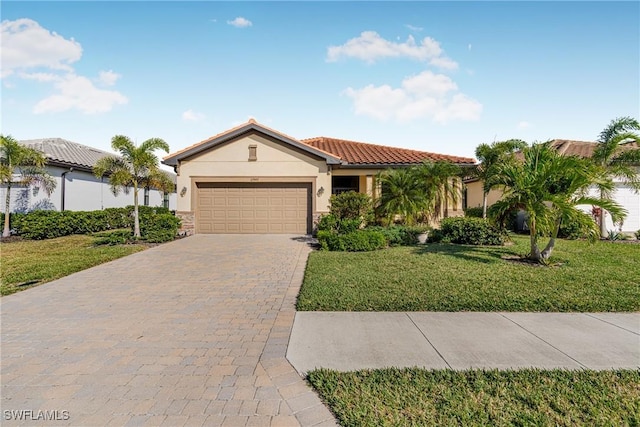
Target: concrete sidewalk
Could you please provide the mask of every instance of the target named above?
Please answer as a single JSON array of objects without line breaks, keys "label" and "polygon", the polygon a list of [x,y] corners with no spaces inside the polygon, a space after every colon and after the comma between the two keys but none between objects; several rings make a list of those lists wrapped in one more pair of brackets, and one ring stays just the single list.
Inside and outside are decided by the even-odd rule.
[{"label": "concrete sidewalk", "polygon": [[573,369],[597,369],[627,368],[635,369],[640,367],[640,313],[553,313],[399,312],[297,312],[286,357],[301,375],[317,367],[346,371],[371,368],[394,367],[417,367],[461,370],[473,368],[513,369],[531,367],[546,369],[560,368]]}]

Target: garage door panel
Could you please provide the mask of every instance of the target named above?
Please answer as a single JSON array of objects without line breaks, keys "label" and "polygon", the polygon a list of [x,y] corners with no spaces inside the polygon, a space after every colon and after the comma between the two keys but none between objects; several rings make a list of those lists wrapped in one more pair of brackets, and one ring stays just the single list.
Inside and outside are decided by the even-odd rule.
[{"label": "garage door panel", "polygon": [[310,184],[251,183],[216,183],[214,184],[198,184],[196,216],[197,233],[275,233],[304,234],[308,233]]}]

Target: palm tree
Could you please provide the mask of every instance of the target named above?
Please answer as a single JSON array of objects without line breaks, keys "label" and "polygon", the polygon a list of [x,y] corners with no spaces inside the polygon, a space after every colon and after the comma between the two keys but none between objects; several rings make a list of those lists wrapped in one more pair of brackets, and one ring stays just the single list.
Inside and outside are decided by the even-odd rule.
[{"label": "palm tree", "polygon": [[454,180],[462,173],[458,166],[448,162],[425,162],[422,164],[406,168],[390,169],[382,172],[378,175],[377,179],[381,186],[381,194],[378,201],[378,213],[391,223],[394,215],[401,215],[405,224],[412,225],[417,221],[419,214],[428,215],[433,219],[437,217],[449,201],[457,202],[459,194],[459,189]]},{"label": "palm tree", "polygon": [[415,168],[415,172],[425,194],[426,204],[425,209],[425,213],[429,213],[432,219],[437,218],[449,202],[457,203],[460,195],[460,189],[457,184],[457,180],[462,173],[460,167],[452,163],[440,161],[438,162],[425,162]]},{"label": "palm tree", "polygon": [[111,145],[113,150],[120,153],[121,157],[110,156],[100,159],[94,167],[94,173],[98,178],[108,174],[112,191],[116,196],[122,188],[127,194],[130,187],[133,187],[134,203],[134,238],[140,238],[140,230],[138,210],[138,193],[140,188],[148,187],[157,188],[166,185],[166,175],[159,169],[157,156],[153,152],[157,150],[169,151],[169,146],[165,141],[159,138],[151,138],[136,146],[127,136],[117,135],[112,138]]},{"label": "palm tree", "polygon": [[475,151],[475,155],[480,163],[474,170],[473,175],[483,182],[483,218],[487,218],[487,200],[489,192],[496,186],[495,181],[496,167],[501,164],[508,161],[513,161],[515,152],[523,149],[528,145],[524,141],[517,139],[512,139],[505,141],[495,142],[490,145],[485,143],[478,146]]},{"label": "palm tree", "polygon": [[56,186],[56,182],[48,173],[44,168],[46,161],[45,155],[41,152],[22,145],[10,135],[5,136],[0,134],[0,178],[1,182],[6,188],[5,211],[4,226],[2,236],[7,238],[10,234],[10,203],[11,197],[10,193],[13,185],[19,185],[39,187],[43,188],[48,196],[52,193]]},{"label": "palm tree", "polygon": [[420,182],[414,168],[401,168],[397,169],[390,169],[380,172],[377,177],[377,182],[379,182],[381,187],[381,194],[377,202],[377,206],[378,214],[388,220],[389,224],[391,224],[395,215],[401,215],[404,222],[409,225],[415,223],[416,215],[424,210],[427,205],[426,195],[424,187]]},{"label": "palm tree", "polygon": [[[530,235],[530,252],[527,257],[543,264],[550,257],[555,245],[560,225],[564,222],[572,222],[580,225],[582,229],[588,231],[592,240],[598,233],[597,225],[592,218],[578,209],[576,205],[595,205],[609,211],[616,220],[623,218],[626,212],[620,205],[608,199],[589,197],[588,193],[590,186],[597,185],[609,190],[613,188],[613,181],[604,172],[603,168],[586,159],[575,156],[563,156],[551,147],[549,143],[544,143],[525,148],[522,152],[524,157],[523,161],[504,163],[496,169],[496,181],[498,186],[504,189],[503,198],[492,206],[492,212],[499,219],[504,219],[508,213],[517,210],[523,210],[527,212]],[[550,240],[542,252],[538,245],[539,238],[544,235],[550,235]]]},{"label": "palm tree", "polygon": [[[640,144],[640,135],[632,131],[640,131],[640,124],[637,120],[630,117],[622,117],[613,120],[600,134],[598,138],[598,145],[594,151],[592,158],[595,163],[605,168],[609,176],[631,186],[636,192],[640,191],[640,174],[633,168],[640,165],[640,147],[633,147],[630,143]],[[600,236],[606,235],[605,210],[600,210]],[[600,198],[612,198],[614,192],[599,185]]]}]

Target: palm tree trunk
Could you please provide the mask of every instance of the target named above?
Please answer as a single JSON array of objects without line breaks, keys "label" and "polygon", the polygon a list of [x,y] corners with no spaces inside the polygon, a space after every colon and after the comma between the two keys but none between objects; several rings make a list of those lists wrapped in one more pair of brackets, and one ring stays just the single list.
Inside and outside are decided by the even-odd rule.
[{"label": "palm tree trunk", "polygon": [[530,219],[530,250],[529,259],[531,259],[540,262],[541,260],[541,254],[537,244],[537,233],[535,219]]},{"label": "palm tree trunk", "polygon": [[2,237],[9,237],[10,235],[10,196],[11,184],[10,181],[7,185],[5,205],[5,211],[4,226],[3,230]]},{"label": "palm tree trunk", "polygon": [[483,211],[482,215],[483,219],[486,219],[487,215],[488,192],[483,192]]},{"label": "palm tree trunk", "polygon": [[[599,217],[600,223],[600,230],[601,238],[602,238],[606,237],[607,233],[606,220],[606,212],[605,210],[601,208],[600,211]],[[604,195],[602,191],[600,193],[600,199],[604,199]]]},{"label": "palm tree trunk", "polygon": [[138,187],[137,182],[134,182],[134,238],[138,239],[141,237],[140,230],[139,220],[138,201]]},{"label": "palm tree trunk", "polygon": [[545,248],[541,253],[541,257],[543,260],[547,260],[551,255],[555,246],[555,244],[559,231],[559,229],[561,225],[561,219],[559,219],[556,223],[554,230],[548,243]]}]

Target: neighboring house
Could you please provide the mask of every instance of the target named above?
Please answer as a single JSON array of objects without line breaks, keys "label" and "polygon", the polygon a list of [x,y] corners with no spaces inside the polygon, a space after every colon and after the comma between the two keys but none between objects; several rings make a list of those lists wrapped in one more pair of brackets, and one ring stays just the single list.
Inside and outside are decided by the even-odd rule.
[{"label": "neighboring house", "polygon": [[[177,174],[177,215],[182,218],[183,229],[189,233],[280,233],[307,234],[312,231],[314,221],[329,210],[329,197],[333,194],[353,190],[376,197],[379,191],[375,176],[378,172],[391,167],[403,167],[419,164],[424,160],[446,160],[462,165],[473,165],[474,159],[437,154],[323,137],[299,140],[264,126],[252,119],[246,123],[167,156],[163,159],[163,163],[174,167]],[[462,214],[462,205],[459,201],[455,206],[447,207],[446,215]]]},{"label": "neighboring house", "polygon": [[[118,196],[113,195],[107,177],[99,178],[94,176],[92,167],[100,158],[117,155],[60,138],[41,139],[18,141],[24,145],[44,153],[47,159],[46,169],[56,182],[55,191],[49,196],[43,191],[36,188],[27,188],[13,185],[11,189],[11,212],[28,212],[34,210],[55,210],[90,211],[113,207],[122,207],[133,204],[133,192],[125,193],[121,190]],[[139,197],[139,205],[160,206],[165,206],[175,211],[177,197],[175,193],[164,195],[159,190],[140,190]],[[6,189],[3,185],[0,189],[0,200],[5,201]],[[4,201],[1,205],[4,212]]]},{"label": "neighboring house", "polygon": [[[614,200],[623,206],[628,212],[627,216],[621,227],[621,231],[626,232],[634,232],[640,229],[640,194],[638,194],[628,185],[618,181],[616,184],[616,190],[614,196]],[[598,144],[595,142],[558,139],[551,141],[551,146],[555,148],[561,154],[570,156],[574,155],[582,157],[591,157]],[[481,207],[483,198],[482,181],[475,179],[465,180],[467,207]],[[488,196],[488,204],[489,206],[499,200],[502,195],[501,190],[492,190]],[[614,225],[608,212],[605,216],[607,230],[619,230],[619,224]],[[591,206],[581,206],[581,209],[588,213],[592,213]],[[594,196],[598,196],[598,191],[594,188],[590,193]],[[634,145],[628,145],[628,148],[638,148]]]}]

